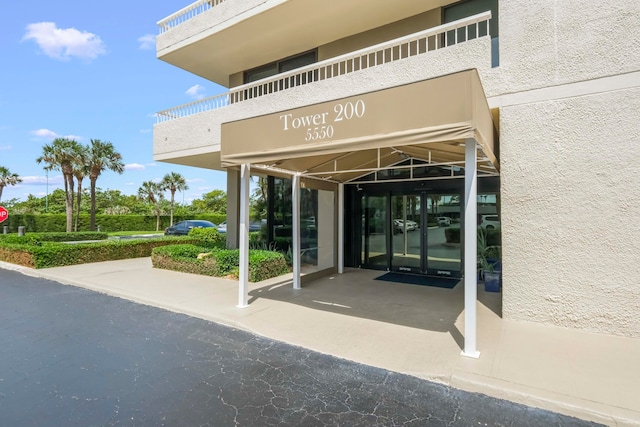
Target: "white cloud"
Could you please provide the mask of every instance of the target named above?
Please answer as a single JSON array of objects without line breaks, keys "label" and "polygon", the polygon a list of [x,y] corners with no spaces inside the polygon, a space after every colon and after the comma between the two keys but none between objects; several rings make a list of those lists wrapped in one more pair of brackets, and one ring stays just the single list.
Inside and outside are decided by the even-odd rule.
[{"label": "white cloud", "polygon": [[5,150],[11,150],[12,148],[12,146],[11,145],[8,145],[4,146],[0,146],[0,151]]},{"label": "white cloud", "polygon": [[140,37],[136,40],[140,43],[139,48],[139,49],[144,50],[153,50],[155,47],[155,43],[156,39],[155,35],[151,34],[146,34]]},{"label": "white cloud", "polygon": [[145,168],[145,166],[141,164],[136,163],[132,163],[124,166],[124,170],[144,170]]},{"label": "white cloud", "polygon": [[45,138],[54,139],[58,137],[58,135],[54,132],[48,129],[40,129],[32,131],[30,133],[36,136]]},{"label": "white cloud", "polygon": [[[31,134],[41,138],[52,139],[52,140],[61,136],[57,134],[57,133],[53,131],[48,129],[43,128],[41,129],[35,130],[30,132]],[[70,139],[78,141],[84,139],[80,136],[74,135],[69,134],[71,135],[65,135],[64,138]]]},{"label": "white cloud", "polygon": [[34,40],[38,45],[44,54],[54,59],[62,60],[66,60],[74,57],[86,59],[94,59],[98,56],[106,53],[105,46],[99,36],[85,31],[80,31],[74,28],[59,29],[54,22],[41,22],[27,25],[26,32],[22,40]]},{"label": "white cloud", "polygon": [[188,89],[185,93],[191,97],[195,99],[200,99],[204,98],[204,96],[203,92],[205,88],[202,86],[198,84],[196,84]]}]

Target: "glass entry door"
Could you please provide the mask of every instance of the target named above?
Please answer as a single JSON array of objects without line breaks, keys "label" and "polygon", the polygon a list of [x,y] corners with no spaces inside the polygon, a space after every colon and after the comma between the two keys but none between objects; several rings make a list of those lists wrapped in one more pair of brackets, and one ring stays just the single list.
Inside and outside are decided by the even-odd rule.
[{"label": "glass entry door", "polygon": [[361,263],[363,267],[375,269],[387,269],[388,265],[387,248],[387,242],[386,237],[388,230],[387,217],[387,209],[388,197],[385,195],[364,195],[361,200],[362,206],[362,218],[361,222],[362,226],[361,234],[362,238],[362,246]]},{"label": "glass entry door", "polygon": [[425,195],[425,220],[429,226],[425,243],[426,261],[425,273],[431,275],[461,277],[462,267],[462,240],[460,194],[438,194],[430,193]]},{"label": "glass entry door", "polygon": [[408,195],[392,195],[391,198],[391,271],[403,271],[415,273],[422,273],[424,270],[424,263],[423,248],[424,238],[423,233],[426,228],[420,225],[423,224],[421,212],[422,198],[420,194],[412,194]]},{"label": "glass entry door", "polygon": [[378,269],[419,274],[458,277],[462,275],[461,219],[460,194],[435,194],[431,192],[422,191],[402,194],[393,192],[382,195],[363,194],[361,200],[362,217],[361,222],[361,267]]}]

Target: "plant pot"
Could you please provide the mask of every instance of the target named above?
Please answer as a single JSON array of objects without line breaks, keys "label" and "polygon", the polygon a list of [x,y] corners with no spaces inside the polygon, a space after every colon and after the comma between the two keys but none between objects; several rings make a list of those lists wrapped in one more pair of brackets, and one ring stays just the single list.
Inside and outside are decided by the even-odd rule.
[{"label": "plant pot", "polygon": [[500,272],[495,271],[483,270],[484,280],[485,292],[500,292]]}]

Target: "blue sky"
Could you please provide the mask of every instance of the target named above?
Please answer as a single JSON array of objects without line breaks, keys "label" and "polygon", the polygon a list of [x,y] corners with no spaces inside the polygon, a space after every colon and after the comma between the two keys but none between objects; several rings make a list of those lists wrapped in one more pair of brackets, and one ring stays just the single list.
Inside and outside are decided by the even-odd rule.
[{"label": "blue sky", "polygon": [[[226,173],[155,162],[152,155],[152,128],[158,111],[222,92],[224,88],[156,59],[155,38],[158,32],[156,22],[190,4],[189,0],[146,0],[97,2],[33,0],[29,2],[7,1],[2,6],[3,23],[0,32],[0,164],[21,176],[24,182],[17,186],[4,188],[2,201],[14,198],[25,200],[28,194],[44,196],[47,190],[47,180],[41,165],[34,160],[41,155],[43,145],[52,142],[55,137],[71,137],[86,145],[92,138],[112,142],[123,157],[126,169],[122,175],[107,171],[98,179],[98,188],[117,189],[126,194],[135,194],[144,180],[158,180],[172,170],[186,177],[190,189],[183,194],[185,203],[213,189],[226,190]],[[49,192],[56,188],[64,188],[60,172],[49,172]]]}]

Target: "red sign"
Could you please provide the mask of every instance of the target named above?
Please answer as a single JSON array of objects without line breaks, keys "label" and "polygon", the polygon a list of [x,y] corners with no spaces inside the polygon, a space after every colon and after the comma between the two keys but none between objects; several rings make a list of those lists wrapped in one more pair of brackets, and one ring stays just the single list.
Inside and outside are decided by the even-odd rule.
[{"label": "red sign", "polygon": [[8,219],[8,211],[2,206],[0,206],[0,223]]}]

